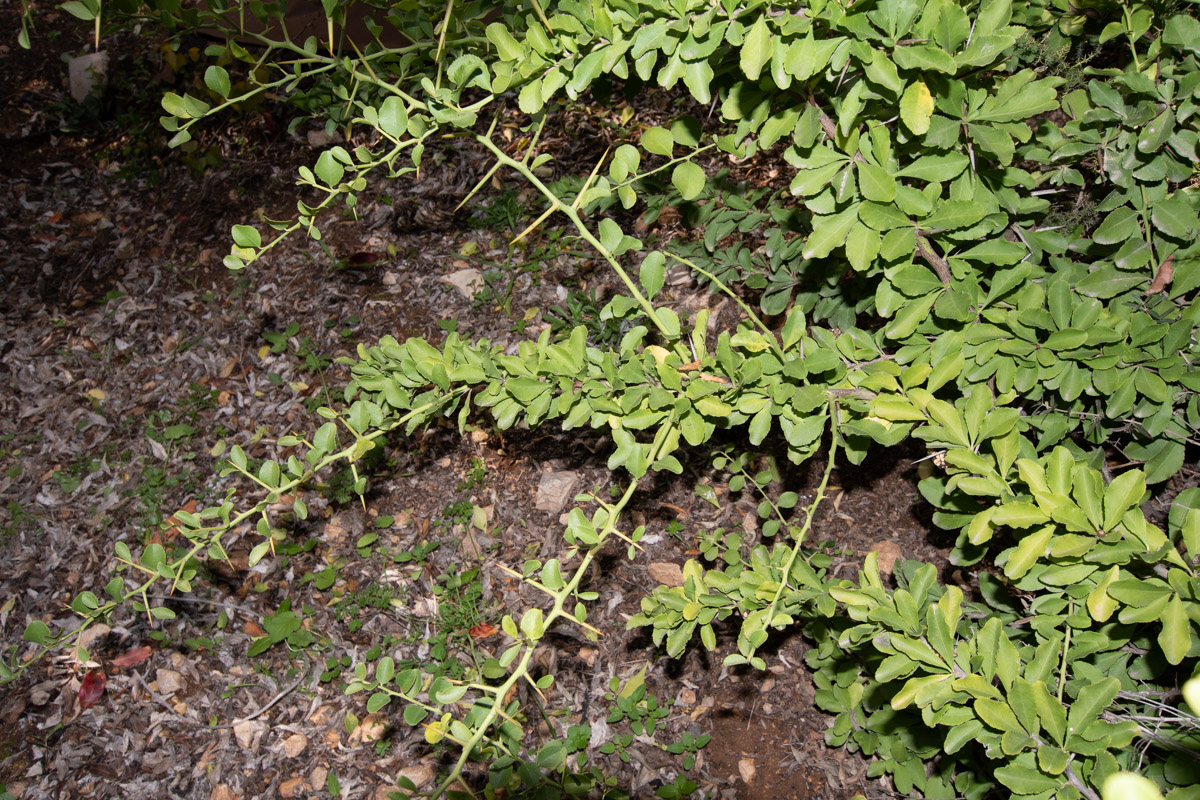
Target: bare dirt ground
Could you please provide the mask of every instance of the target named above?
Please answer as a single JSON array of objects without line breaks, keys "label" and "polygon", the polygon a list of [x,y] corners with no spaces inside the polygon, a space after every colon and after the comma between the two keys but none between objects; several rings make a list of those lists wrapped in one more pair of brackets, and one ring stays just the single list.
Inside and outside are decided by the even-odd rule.
[{"label": "bare dirt ground", "polygon": [[[157,124],[157,99],[170,83],[178,91],[195,77],[185,62],[173,68],[143,40],[113,38],[110,90],[101,104],[76,105],[66,92],[64,55],[79,52],[89,31],[62,13],[40,15],[32,54],[17,49],[14,7],[0,8],[0,242],[5,291],[0,297],[0,625],[4,646],[30,653],[20,634],[31,619],[71,627],[70,601],[85,589],[99,594],[114,571],[113,544],[172,543],[171,513],[213,502],[238,484],[214,477],[220,455],[238,443],[253,457],[275,453],[278,436],[315,427],[312,408],[338,399],[348,373],[335,360],[386,334],[441,339],[452,325],[464,336],[512,345],[562,316],[585,315],[588,292],[603,296],[607,281],[579,251],[550,233],[511,256],[504,243],[529,199],[501,183],[457,217],[443,206],[483,162],[451,146],[438,155],[445,184],[371,185],[357,220],[328,220],[324,245],[294,236],[240,277],[221,267],[231,225],[294,211],[294,167],[315,160],[307,124],[289,136],[281,108],[257,108],[202,136],[191,153],[166,152]],[[60,654],[33,664],[0,694],[0,780],[15,798],[161,798],[388,797],[400,775],[427,782],[448,764],[449,751],[431,746],[392,709],[368,716],[364,697],[343,693],[352,665],[381,657],[446,671],[504,646],[494,627],[503,613],[519,614],[529,599],[495,566],[558,554],[564,499],[547,496],[543,479],[559,475],[570,492],[614,486],[603,442],[547,429],[496,433],[486,426],[465,437],[449,425],[390,442],[360,505],[342,474],[310,493],[309,513],[279,557],[245,568],[255,536],[225,541],[232,564],[208,563],[190,593],[171,602],[177,619],[153,624],[128,612],[87,633],[93,666]],[[528,729],[562,737],[570,724],[591,724],[593,746],[630,732],[628,721],[606,721],[608,680],[644,674],[646,686],[669,711],[656,733],[598,761],[634,797],[647,797],[682,773],[700,785],[696,795],[751,800],[890,796],[857,756],[824,747],[827,718],[815,707],[800,633],[776,635],[765,672],[721,669],[735,632],[729,629],[717,652],[670,660],[624,622],[656,584],[650,567],[695,558],[698,538],[719,526],[755,537],[757,497],[716,486],[715,505],[698,498],[694,486],[710,480],[701,457],[681,477],[662,476],[636,498],[634,515],[648,527],[647,549],[632,562],[615,552],[591,580],[600,596],[588,619],[607,634],[595,646],[560,637],[544,650],[542,667],[558,676],[544,711],[527,698]],[[944,563],[944,540],[928,530],[908,454],[884,453],[861,467],[838,465],[833,496],[815,522],[814,535],[848,576],[869,550]],[[562,135],[560,164],[593,150],[617,112],[580,107]],[[689,770],[665,748],[686,733],[713,736]],[[87,670],[104,670],[108,686],[97,704],[82,710],[77,695]],[[470,267],[485,275],[486,286],[470,299],[444,279]],[[802,493],[817,483],[818,464],[785,471],[787,487]],[[667,298],[680,303],[710,302],[685,280]],[[264,634],[289,632],[261,653],[249,654]]]}]

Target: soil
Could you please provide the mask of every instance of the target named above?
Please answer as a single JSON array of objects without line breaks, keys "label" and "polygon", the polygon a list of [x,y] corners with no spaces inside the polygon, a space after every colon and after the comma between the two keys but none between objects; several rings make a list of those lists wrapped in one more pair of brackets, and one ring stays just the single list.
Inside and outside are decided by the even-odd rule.
[{"label": "soil", "polygon": [[[574,291],[602,297],[612,289],[604,273],[548,231],[509,261],[505,209],[541,211],[519,186],[498,180],[464,212],[452,207],[488,164],[482,155],[453,147],[430,156],[441,167],[416,186],[376,182],[363,197],[358,219],[329,220],[322,243],[293,235],[241,276],[221,266],[232,225],[294,213],[296,165],[314,162],[321,131],[313,124],[288,135],[286,109],[263,106],[204,130],[189,153],[168,151],[157,123],[159,95],[199,79],[190,65],[166,63],[152,41],[121,35],[108,39],[110,86],[102,101],[76,104],[67,93],[64,55],[83,52],[91,30],[59,11],[38,14],[32,53],[17,49],[15,8],[0,8],[0,141],[0,224],[6,292],[0,296],[0,630],[23,664],[36,650],[20,637],[32,619],[67,628],[78,624],[67,605],[83,590],[100,594],[114,572],[114,544],[172,543],[174,510],[210,504],[243,485],[215,474],[222,455],[238,443],[254,458],[275,454],[278,436],[314,429],[313,407],[338,400],[349,371],[336,361],[384,335],[442,340],[447,329],[509,346],[541,332]],[[431,778],[447,759],[391,709],[369,717],[364,697],[342,692],[353,663],[391,656],[431,664],[430,638],[453,617],[448,658],[500,651],[504,637],[489,631],[503,613],[519,614],[533,598],[496,567],[559,554],[562,507],[537,502],[547,472],[572,478],[573,490],[607,490],[624,478],[607,471],[604,440],[549,429],[459,432],[437,427],[390,441],[361,504],[338,475],[308,495],[310,519],[295,524],[287,551],[247,569],[252,531],[226,537],[231,563],[207,562],[189,592],[170,600],[176,619],[154,622],[126,611],[86,633],[90,663],[60,651],[30,664],[0,699],[0,781],[18,798],[256,798],[326,796],[335,784],[344,798],[386,798],[400,776]],[[893,796],[857,755],[823,745],[829,719],[816,708],[799,631],[782,631],[771,640],[767,672],[721,668],[735,631],[726,631],[716,654],[694,649],[675,662],[623,623],[656,584],[649,566],[695,558],[696,537],[719,526],[755,535],[757,498],[717,486],[717,507],[696,496],[696,482],[712,480],[698,456],[681,477],[659,476],[635,497],[633,516],[648,527],[646,549],[631,562],[615,552],[603,561],[590,586],[601,595],[588,619],[607,634],[593,647],[561,636],[539,656],[556,678],[543,726],[591,723],[594,746],[629,730],[627,722],[608,723],[603,695],[614,675],[624,681],[645,670],[646,686],[671,711],[653,737],[637,737],[627,760],[600,754],[598,764],[638,798],[685,774],[707,797],[790,800]],[[849,577],[867,552],[945,563],[947,537],[932,530],[915,486],[915,453],[892,450],[859,465],[839,464],[812,533]],[[559,170],[586,173],[617,113],[580,104],[557,145]],[[287,604],[302,615],[309,641],[248,653]],[[663,748],[686,732],[713,736],[690,770]],[[443,279],[467,267],[491,273],[490,285],[470,299]],[[811,465],[784,468],[786,488],[805,494],[817,484],[824,456]],[[682,279],[664,297],[682,307],[720,303]],[[81,681],[98,670],[107,680],[98,703],[81,708]],[[475,508],[488,519],[482,532],[463,524]],[[478,578],[457,589],[452,578],[471,569]],[[721,324],[737,319],[726,302]]]}]

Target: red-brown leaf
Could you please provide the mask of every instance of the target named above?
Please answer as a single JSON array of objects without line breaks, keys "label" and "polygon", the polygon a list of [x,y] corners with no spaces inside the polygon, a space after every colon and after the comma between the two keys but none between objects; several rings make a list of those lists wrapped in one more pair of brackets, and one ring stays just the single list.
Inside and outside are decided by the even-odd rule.
[{"label": "red-brown leaf", "polygon": [[78,695],[80,709],[84,710],[96,704],[104,692],[107,678],[103,670],[96,669],[88,672],[81,684]]},{"label": "red-brown leaf", "polygon": [[376,263],[382,258],[381,254],[360,251],[352,254],[345,259],[348,266],[365,266]]},{"label": "red-brown leaf", "polygon": [[495,626],[489,623],[483,623],[471,627],[468,632],[471,638],[477,640],[485,639],[496,634],[498,630]]},{"label": "red-brown leaf", "polygon": [[117,657],[112,662],[113,665],[122,668],[135,666],[145,661],[151,656],[152,650],[150,646],[142,646],[129,650]]},{"label": "red-brown leaf", "polygon": [[1174,253],[1161,264],[1157,270],[1151,285],[1146,289],[1145,294],[1150,295],[1163,291],[1171,283],[1173,276],[1173,261]]}]

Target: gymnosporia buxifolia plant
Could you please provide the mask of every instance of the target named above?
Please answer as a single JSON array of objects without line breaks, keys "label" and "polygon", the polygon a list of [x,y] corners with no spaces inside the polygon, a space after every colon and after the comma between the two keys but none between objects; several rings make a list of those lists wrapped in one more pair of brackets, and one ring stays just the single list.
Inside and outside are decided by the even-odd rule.
[{"label": "gymnosporia buxifolia plant", "polygon": [[[583,580],[600,549],[619,539],[635,559],[642,530],[622,525],[622,512],[648,472],[680,472],[680,449],[704,447],[718,430],[736,432],[751,450],[777,431],[796,464],[824,451],[824,476],[807,508],[771,506],[775,518],[747,559],[719,567],[687,562],[684,586],[654,590],[635,618],[672,657],[693,646],[720,648],[714,622],[736,618],[741,629],[725,663],[767,666],[758,652],[773,630],[800,624],[811,639],[818,705],[834,716],[826,741],[864,751],[903,795],[982,798],[994,789],[1025,797],[1098,798],[1107,778],[1132,770],[1178,798],[1200,783],[1195,726],[1148,722],[1146,697],[1172,705],[1200,659],[1200,488],[1178,492],[1162,526],[1147,521],[1141,503],[1181,471],[1200,430],[1200,373],[1195,369],[1200,257],[1197,185],[1200,25],[1187,4],[905,0],[787,2],[619,0],[501,3],[370,2],[369,41],[337,36],[349,4],[323,0],[330,36],[290,39],[280,4],[210,1],[206,10],[147,4],[169,31],[219,30],[201,92],[165,95],[163,124],[181,146],[199,123],[257,94],[274,93],[365,143],[330,147],[298,175],[303,196],[292,219],[234,226],[228,268],[244,270],[292,233],[320,238],[322,213],[355,203],[373,175],[399,179],[419,171],[428,142],[452,132],[488,150],[496,170],[521,177],[542,199],[545,211],[529,229],[555,217],[600,255],[626,287],[602,312],[630,328],[616,349],[591,346],[582,327],[553,341],[548,332],[509,355],[486,341],[384,340],[358,350],[342,408],[320,408],[321,426],[278,440],[297,454],[252,471],[238,448],[221,471],[257,488],[258,503],[177,513],[192,549],[172,559],[154,544],[137,554],[120,545],[106,600],[85,591],[74,610],[95,621],[127,602],[157,617],[146,588],[159,582],[186,591],[196,553],[219,557],[224,533],[254,523],[263,536],[251,559],[270,556],[274,525],[267,508],[334,464],[355,463],[387,434],[407,434],[435,419],[605,430],[613,441],[608,466],[631,479],[618,499],[581,496],[563,533],[570,556],[514,571],[546,600],[503,620],[511,645],[467,681],[425,680],[419,671],[360,666],[350,690],[368,692],[371,711],[396,703],[430,741],[453,740],[462,756],[434,794],[446,793],[472,758],[490,764],[489,790],[545,781],[567,793],[604,787],[560,742],[531,743],[509,698],[548,628],[566,622],[590,634]],[[937,524],[958,534],[951,561],[980,567],[976,586],[943,585],[931,565],[901,564],[893,589],[869,556],[857,580],[835,579],[802,548],[835,463],[913,438],[923,441],[939,467],[919,485]],[[561,194],[539,177],[554,160],[539,138],[565,104],[622,90],[634,108],[650,86],[686,94],[712,115],[642,128],[603,156],[576,192]],[[706,310],[687,323],[661,298],[667,269],[680,262],[742,307],[737,329],[710,332]],[[704,236],[650,250],[606,212],[663,201],[693,207]],[[777,164],[788,180],[781,192],[731,187],[721,169],[754,157]],[[525,148],[515,152],[496,141],[496,122],[513,101],[526,121]],[[36,622],[26,637],[46,649],[64,640]],[[410,44],[384,46],[383,28],[398,30]]]}]

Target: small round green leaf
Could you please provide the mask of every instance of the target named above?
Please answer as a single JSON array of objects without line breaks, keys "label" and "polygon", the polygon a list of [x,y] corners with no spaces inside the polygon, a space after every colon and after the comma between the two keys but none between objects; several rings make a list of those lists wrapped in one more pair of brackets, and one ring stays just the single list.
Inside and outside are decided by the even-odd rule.
[{"label": "small round green leaf", "polygon": [[691,200],[698,196],[703,189],[707,178],[702,168],[691,162],[682,162],[675,167],[672,174],[672,183],[680,193],[684,200]]},{"label": "small round green leaf", "polygon": [[231,89],[231,85],[229,75],[225,69],[216,65],[210,65],[206,70],[204,78],[206,86],[217,94],[223,99],[229,96]]}]

